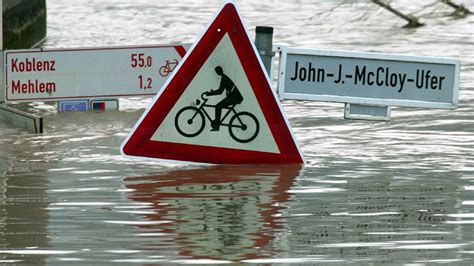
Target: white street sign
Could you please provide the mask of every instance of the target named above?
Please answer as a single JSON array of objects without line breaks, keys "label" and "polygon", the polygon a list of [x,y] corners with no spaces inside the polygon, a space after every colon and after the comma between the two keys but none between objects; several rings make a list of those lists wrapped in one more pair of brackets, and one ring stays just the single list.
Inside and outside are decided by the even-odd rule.
[{"label": "white street sign", "polygon": [[184,55],[188,46],[177,45],[172,46],[113,47],[78,49],[24,50],[13,50],[4,52],[6,101],[55,101],[63,99],[69,99],[156,95],[158,91]]},{"label": "white street sign", "polygon": [[279,76],[279,94],[282,99],[298,99],[374,105],[420,107],[443,108],[455,108],[458,102],[459,72],[459,60],[448,58],[422,57],[369,53],[287,48],[282,48]]}]

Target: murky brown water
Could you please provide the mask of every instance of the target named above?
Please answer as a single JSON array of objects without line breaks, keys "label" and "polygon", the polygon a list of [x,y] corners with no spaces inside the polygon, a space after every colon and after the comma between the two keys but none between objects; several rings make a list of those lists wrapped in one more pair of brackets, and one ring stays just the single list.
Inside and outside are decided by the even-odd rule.
[{"label": "murky brown water", "polygon": [[[120,100],[121,111],[102,113],[57,113],[55,106],[39,103],[31,105],[28,110],[44,114],[46,122],[45,135],[32,135],[0,121],[0,263],[35,263],[134,264],[248,262],[252,263],[405,264],[474,264],[474,16],[458,19],[448,16],[451,10],[443,4],[432,5],[417,13],[427,25],[418,29],[402,29],[403,21],[365,1],[354,1],[338,6],[342,1],[242,1],[238,2],[251,33],[256,25],[274,26],[274,42],[304,47],[456,57],[461,60],[461,87],[457,110],[394,108],[391,122],[343,121],[343,105],[295,101],[283,101],[284,108],[308,162],[304,169],[288,167],[201,167],[128,161],[119,154],[119,146],[150,101],[142,98]],[[220,5],[219,1],[85,0],[48,0],[48,38],[44,48],[192,42]],[[394,5],[408,12],[417,11],[435,1],[395,0]],[[470,8],[474,11],[474,1],[458,0]]]}]

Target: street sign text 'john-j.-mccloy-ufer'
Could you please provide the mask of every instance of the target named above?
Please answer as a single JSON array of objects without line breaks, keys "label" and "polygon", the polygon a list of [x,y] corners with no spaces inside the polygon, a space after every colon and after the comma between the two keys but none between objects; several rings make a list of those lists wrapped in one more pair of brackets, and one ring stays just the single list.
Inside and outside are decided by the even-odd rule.
[{"label": "street sign text 'john-j.-mccloy-ufer'", "polygon": [[287,48],[282,51],[282,60],[279,92],[282,98],[293,99],[303,99],[363,104],[442,108],[454,108],[458,101],[459,73],[459,60],[447,58],[408,56],[386,54],[334,51]]}]

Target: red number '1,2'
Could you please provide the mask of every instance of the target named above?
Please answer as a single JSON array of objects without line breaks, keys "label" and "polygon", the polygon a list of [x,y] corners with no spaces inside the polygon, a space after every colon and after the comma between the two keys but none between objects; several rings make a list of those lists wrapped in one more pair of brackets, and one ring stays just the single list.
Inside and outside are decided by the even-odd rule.
[{"label": "red number '1,2'", "polygon": [[[143,53],[135,53],[131,54],[131,67],[134,68],[147,68],[152,67],[152,57]],[[152,77],[144,78],[142,74],[138,76],[139,82],[139,88],[145,90],[153,89],[152,88]]]},{"label": "red number '1,2'", "polygon": [[132,68],[144,68],[151,67],[152,65],[152,57],[150,56],[145,56],[145,54],[143,53],[137,53],[139,54],[133,53],[135,54],[131,54],[131,64]]},{"label": "red number '1,2'", "polygon": [[152,79],[151,77],[145,78],[141,75],[138,76],[139,80],[139,85],[140,89],[145,89],[143,90],[152,89]]}]

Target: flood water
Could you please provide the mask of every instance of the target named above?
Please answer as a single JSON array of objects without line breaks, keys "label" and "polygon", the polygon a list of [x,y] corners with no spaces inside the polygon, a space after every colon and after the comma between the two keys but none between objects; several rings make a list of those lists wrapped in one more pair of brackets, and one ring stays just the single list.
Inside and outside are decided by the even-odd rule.
[{"label": "flood water", "polygon": [[[119,146],[150,102],[150,98],[121,99],[119,112],[58,113],[54,104],[34,103],[22,107],[45,116],[45,134],[34,135],[0,121],[0,264],[16,263],[63,264],[197,264],[243,262],[263,264],[343,264],[474,264],[474,16],[459,18],[449,16],[453,9],[434,0],[417,1],[397,0],[391,2],[399,9],[420,16],[426,25],[417,29],[403,29],[404,22],[367,1],[291,0],[278,2],[241,0],[238,4],[252,35],[257,24],[275,27],[274,42],[299,47],[392,53],[460,58],[461,62],[459,105],[456,110],[393,108],[391,122],[343,120],[343,104],[283,100],[283,106],[307,162],[304,169],[285,166],[203,167],[127,160],[120,155]],[[181,43],[192,43],[220,5],[219,1],[190,0],[182,1],[124,0],[48,0],[48,37],[44,48]],[[457,0],[470,8],[474,11],[474,0]]]}]

